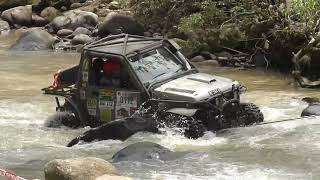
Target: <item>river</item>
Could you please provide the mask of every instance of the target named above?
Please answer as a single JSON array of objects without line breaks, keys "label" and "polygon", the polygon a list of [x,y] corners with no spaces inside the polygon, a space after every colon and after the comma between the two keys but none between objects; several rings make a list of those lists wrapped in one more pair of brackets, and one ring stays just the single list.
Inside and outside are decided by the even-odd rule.
[{"label": "river", "polygon": [[[110,160],[113,154],[122,148],[135,142],[144,141],[149,141],[157,143],[175,151],[189,151],[191,152],[182,158],[171,161],[121,162],[115,164],[123,175],[139,179],[171,180],[176,179],[290,179],[320,179],[320,119],[315,118],[292,121],[260,126],[230,129],[217,134],[209,132],[202,138],[195,140],[186,139],[169,131],[163,134],[138,133],[124,142],[110,140],[75,146],[71,148],[64,147],[71,139],[84,132],[86,128],[76,130],[64,129],[51,129],[43,127],[43,123],[50,114],[54,113],[55,105],[54,97],[43,95],[40,90],[52,83],[52,74],[57,70],[77,63],[79,59],[79,54],[75,53],[47,52],[11,52],[6,50],[14,37],[10,35],[5,37],[0,37],[0,148],[0,168],[12,170],[19,175],[28,179],[37,178],[44,179],[43,168],[47,162],[54,159],[92,156]],[[247,87],[248,91],[242,96],[242,100],[256,103],[262,110],[265,116],[265,121],[272,121],[290,118],[298,117],[307,104],[300,100],[306,96],[320,96],[319,91],[296,88],[288,84],[289,80],[281,74],[250,70],[242,71],[227,68],[215,69],[201,66],[199,70],[210,73],[225,76],[239,81]]]}]

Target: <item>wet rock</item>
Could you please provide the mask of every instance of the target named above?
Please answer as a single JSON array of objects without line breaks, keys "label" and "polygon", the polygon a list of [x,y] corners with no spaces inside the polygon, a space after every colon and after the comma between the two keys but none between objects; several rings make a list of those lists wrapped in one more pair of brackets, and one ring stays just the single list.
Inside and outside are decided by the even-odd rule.
[{"label": "wet rock", "polygon": [[190,62],[201,62],[205,61],[205,58],[203,56],[197,55],[199,56],[196,56],[190,59]]},{"label": "wet rock", "polygon": [[74,36],[81,34],[90,35],[88,36],[92,35],[92,32],[86,28],[82,27],[79,27],[76,29],[75,30],[72,34]]},{"label": "wet rock", "polygon": [[120,175],[118,171],[113,165],[106,161],[102,159],[90,157],[86,157],[88,158],[80,158],[61,160],[63,159],[58,159],[51,161],[45,165],[45,179],[48,180],[93,180],[98,177],[106,174],[111,175],[116,175],[114,176]]},{"label": "wet rock", "polygon": [[26,5],[28,6],[20,6],[6,10],[7,11],[2,12],[1,17],[4,20],[8,22],[12,25],[16,24],[24,26],[28,26],[32,24],[32,6],[30,5]]},{"label": "wet rock", "polygon": [[108,174],[95,178],[95,180],[134,180],[132,178],[121,176],[117,176],[107,175]]},{"label": "wet rock", "polygon": [[32,14],[32,22],[33,26],[35,26],[39,27],[44,26],[49,23],[49,21],[40,16],[36,14]]},{"label": "wet rock", "polygon": [[117,10],[120,9],[120,3],[116,1],[113,1],[109,3],[109,9],[113,10]]},{"label": "wet rock", "polygon": [[301,99],[309,104],[308,107],[306,107],[303,111],[301,115],[302,117],[305,116],[311,116],[315,115],[316,116],[320,116],[320,100],[317,98],[312,98],[308,97]]},{"label": "wet rock", "polygon": [[91,129],[87,131],[83,134],[69,142],[68,147],[70,147],[76,144],[81,141],[87,142],[91,142],[95,140],[106,140],[111,139],[116,140],[120,140],[124,141],[125,140],[134,134],[141,131],[157,133],[158,131],[157,124],[155,120],[151,117],[142,117],[138,115],[135,115],[129,118],[117,120],[104,124],[96,128]]},{"label": "wet rock", "polygon": [[130,145],[124,148],[112,156],[113,162],[126,161],[134,161],[155,160],[160,160],[165,161],[178,159],[179,158],[186,154],[186,152],[173,152],[170,150],[158,144],[150,142],[139,142]]},{"label": "wet rock", "polygon": [[84,11],[78,10],[74,10],[66,12],[61,16],[59,16],[55,18],[54,19],[51,23],[51,28],[55,31],[57,31],[61,29],[69,29],[74,30],[79,27],[84,27],[90,29],[94,29],[94,28],[98,23],[98,16],[95,14],[91,12]]},{"label": "wet rock", "polygon": [[41,29],[36,29],[31,29],[21,35],[20,37],[13,45],[10,49],[12,50],[25,51],[43,50],[52,49],[54,43],[56,39],[50,34],[46,31]]},{"label": "wet rock", "polygon": [[132,17],[117,13],[113,12],[107,15],[104,21],[99,28],[99,32],[98,33],[100,37],[105,37],[109,35],[110,34],[119,34],[124,33],[138,35],[143,35],[144,31],[142,25],[141,25],[132,18]]},{"label": "wet rock", "polygon": [[200,55],[206,59],[206,60],[210,60],[217,59],[217,57],[213,54],[208,51],[202,51],[201,50]]},{"label": "wet rock", "polygon": [[72,113],[66,112],[57,112],[51,116],[49,116],[46,120],[44,124],[45,127],[54,128],[59,128],[62,126],[70,127],[72,128],[76,128],[80,126],[80,122]]},{"label": "wet rock", "polygon": [[62,29],[58,31],[57,34],[59,37],[65,37],[70,35],[75,31],[68,29]]},{"label": "wet rock", "polygon": [[205,66],[215,67],[220,66],[219,62],[216,60],[206,60],[201,62],[198,64]]},{"label": "wet rock", "polygon": [[85,44],[89,43],[93,41],[93,39],[87,35],[83,34],[79,34],[75,36],[74,37],[71,42],[73,44],[71,45]]},{"label": "wet rock", "polygon": [[10,26],[8,22],[0,19],[0,32],[3,31],[10,30]]},{"label": "wet rock", "polygon": [[47,21],[51,22],[54,18],[58,16],[59,12],[58,10],[53,7],[49,7],[45,8],[41,13],[40,16],[47,20]]}]

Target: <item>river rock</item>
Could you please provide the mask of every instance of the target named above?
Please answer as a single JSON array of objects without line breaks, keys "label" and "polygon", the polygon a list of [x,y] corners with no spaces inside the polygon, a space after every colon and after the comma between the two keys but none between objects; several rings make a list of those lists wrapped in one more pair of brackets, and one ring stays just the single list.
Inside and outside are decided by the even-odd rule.
[{"label": "river rock", "polygon": [[95,178],[95,180],[134,180],[132,178],[121,176],[114,176],[106,174],[107,175],[105,175]]},{"label": "river rock", "polygon": [[84,44],[89,43],[93,41],[93,39],[87,35],[83,34],[79,34],[75,36],[74,37],[71,42],[73,45]]},{"label": "river rock", "polygon": [[92,32],[86,28],[82,27],[79,27],[76,29],[75,30],[72,34],[74,36],[81,34],[90,35],[88,36],[92,35]]},{"label": "river rock", "polygon": [[19,39],[14,43],[10,49],[12,50],[27,51],[41,50],[52,49],[52,47],[56,39],[50,34],[46,31],[41,29],[31,29],[21,35]]},{"label": "river rock", "polygon": [[71,3],[70,9],[76,9],[81,7],[84,5],[81,3],[73,3],[72,5]]},{"label": "river rock", "polygon": [[35,26],[39,27],[44,26],[49,23],[49,21],[40,16],[36,14],[32,14],[32,22],[33,26]]},{"label": "river rock", "polygon": [[115,10],[121,9],[120,8],[120,3],[116,1],[111,1],[113,2],[110,2],[108,7],[110,8],[108,9]]},{"label": "river rock", "polygon": [[0,32],[3,31],[10,30],[10,26],[8,22],[0,19]]},{"label": "river rock", "polygon": [[308,107],[305,108],[301,114],[302,118],[304,116],[311,116],[315,115],[316,116],[320,116],[320,100],[317,98],[306,97],[306,98],[301,99],[309,104]]},{"label": "river rock", "polygon": [[137,35],[141,35],[143,36],[144,31],[142,25],[135,21],[132,17],[121,14],[114,12],[110,12],[106,17],[104,21],[99,28],[99,29],[98,33],[100,37],[105,37],[109,35],[110,34],[119,34],[124,33]]},{"label": "river rock", "polygon": [[150,142],[139,142],[130,145],[117,152],[117,153],[113,155],[112,160],[113,158],[113,162],[126,161],[135,161],[154,160],[160,160],[164,161],[173,160],[181,157],[187,153],[185,152],[174,152],[158,144]]},{"label": "river rock", "polygon": [[40,16],[49,21],[50,22],[56,17],[58,16],[59,12],[58,10],[53,7],[48,7],[43,10],[41,12]]},{"label": "river rock", "polygon": [[51,23],[51,28],[55,31],[57,31],[61,29],[69,29],[74,30],[79,27],[84,27],[90,29],[94,29],[94,28],[98,23],[98,16],[95,14],[91,12],[89,12],[78,10],[74,10],[66,12],[61,16],[59,16],[55,18],[54,19]]},{"label": "river rock", "polygon": [[58,31],[57,34],[59,37],[65,37],[70,35],[75,31],[68,29],[62,29]]},{"label": "river rock", "polygon": [[205,58],[203,56],[199,55],[197,56],[196,56],[190,59],[190,62],[201,62],[205,61]]},{"label": "river rock", "polygon": [[102,125],[96,128],[91,129],[87,131],[81,135],[72,140],[68,143],[67,147],[70,147],[76,144],[81,141],[87,142],[91,142],[95,140],[106,140],[111,139],[116,140],[120,140],[124,141],[125,140],[134,134],[138,132],[150,132],[154,133],[158,132],[157,123],[152,117],[142,117],[136,114],[131,117],[125,119],[121,119],[110,122]]},{"label": "river rock", "polygon": [[32,24],[32,6],[30,5],[26,5],[28,6],[20,6],[6,10],[7,11],[2,12],[1,17],[4,20],[8,22],[12,25],[17,24],[23,26],[28,26]]},{"label": "river rock", "polygon": [[98,177],[106,174],[111,175],[119,175],[118,171],[113,165],[106,161],[102,159],[91,157],[88,157],[84,158],[80,158],[61,160],[63,159],[58,159],[51,161],[45,165],[45,169],[44,171],[46,180],[94,180]]}]

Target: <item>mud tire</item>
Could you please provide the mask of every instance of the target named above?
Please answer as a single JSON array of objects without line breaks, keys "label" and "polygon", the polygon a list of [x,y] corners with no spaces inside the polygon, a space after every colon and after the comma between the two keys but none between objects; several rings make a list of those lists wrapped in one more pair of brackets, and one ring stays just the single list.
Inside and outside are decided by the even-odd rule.
[{"label": "mud tire", "polygon": [[245,125],[248,126],[257,123],[263,122],[264,118],[263,114],[260,110],[259,107],[252,103],[241,103],[241,106],[242,110],[244,113],[245,120],[244,121]]},{"label": "mud tire", "polygon": [[165,127],[174,128],[180,128],[181,130],[180,132],[186,137],[192,139],[196,139],[203,136],[206,130],[206,129],[202,121],[201,120],[197,120],[192,117],[184,116],[172,113],[165,113],[165,116],[163,116],[160,118],[158,118],[158,123],[160,123],[160,127],[167,126]]},{"label": "mud tire", "polygon": [[80,122],[72,112],[64,111],[62,112],[57,112],[49,117],[47,119],[44,124],[45,127],[56,128],[60,128],[61,126],[65,126],[71,128],[76,128],[80,127]]}]

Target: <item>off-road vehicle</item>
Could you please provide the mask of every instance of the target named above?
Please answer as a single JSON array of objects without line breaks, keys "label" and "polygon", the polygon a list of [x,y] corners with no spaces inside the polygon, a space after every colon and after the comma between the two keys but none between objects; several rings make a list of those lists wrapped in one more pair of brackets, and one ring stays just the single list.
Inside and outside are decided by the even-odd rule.
[{"label": "off-road vehicle", "polygon": [[[56,110],[60,113],[59,117],[65,125],[74,126],[89,126],[94,127],[113,120],[130,116],[138,109],[147,114],[151,114],[160,122],[169,127],[173,126],[182,127],[186,136],[193,137],[203,135],[204,130],[217,130],[232,127],[251,125],[263,121],[263,115],[257,106],[251,103],[240,103],[240,94],[244,88],[236,81],[222,77],[201,73],[192,65],[180,51],[180,47],[172,40],[160,38],[150,38],[125,34],[107,37],[86,46],[83,50],[79,65],[55,74],[54,85],[43,89],[44,94],[63,96],[65,101],[62,106],[56,96],[57,106]],[[111,73],[116,71],[116,76]]]}]

